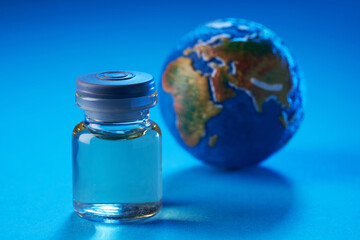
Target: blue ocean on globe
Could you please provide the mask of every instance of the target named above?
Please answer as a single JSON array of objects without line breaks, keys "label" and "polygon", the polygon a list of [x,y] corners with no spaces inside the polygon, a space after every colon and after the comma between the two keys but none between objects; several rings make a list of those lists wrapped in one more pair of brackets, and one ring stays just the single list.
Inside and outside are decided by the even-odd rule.
[{"label": "blue ocean on globe", "polygon": [[182,39],[169,56],[163,68],[161,86],[159,90],[160,106],[164,119],[171,132],[182,147],[203,162],[223,168],[240,168],[257,163],[265,159],[285,145],[298,129],[303,117],[302,79],[297,65],[289,51],[281,39],[269,29],[260,24],[242,19],[221,19],[204,24],[188,34]]}]

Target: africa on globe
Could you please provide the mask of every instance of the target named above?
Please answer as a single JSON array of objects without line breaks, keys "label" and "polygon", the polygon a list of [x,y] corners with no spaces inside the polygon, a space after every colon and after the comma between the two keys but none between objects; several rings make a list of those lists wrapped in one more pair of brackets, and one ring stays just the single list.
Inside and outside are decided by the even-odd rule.
[{"label": "africa on globe", "polygon": [[257,23],[241,19],[223,19],[207,23],[194,30],[183,38],[167,59],[162,74],[160,94],[160,105],[165,121],[171,132],[182,146],[197,158],[207,163],[224,168],[239,168],[260,162],[281,148],[294,134],[298,128],[303,117],[302,81],[297,65],[283,41],[267,28]]}]

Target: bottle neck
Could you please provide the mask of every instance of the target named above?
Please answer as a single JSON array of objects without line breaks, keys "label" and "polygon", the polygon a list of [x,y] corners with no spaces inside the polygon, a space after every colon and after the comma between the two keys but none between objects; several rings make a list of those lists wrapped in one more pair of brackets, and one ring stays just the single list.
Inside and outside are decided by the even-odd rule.
[{"label": "bottle neck", "polygon": [[149,108],[144,110],[135,111],[129,112],[113,113],[93,112],[85,111],[85,117],[84,124],[89,128],[94,130],[105,131],[122,131],[126,129],[128,130],[141,127],[146,127],[149,123]]}]

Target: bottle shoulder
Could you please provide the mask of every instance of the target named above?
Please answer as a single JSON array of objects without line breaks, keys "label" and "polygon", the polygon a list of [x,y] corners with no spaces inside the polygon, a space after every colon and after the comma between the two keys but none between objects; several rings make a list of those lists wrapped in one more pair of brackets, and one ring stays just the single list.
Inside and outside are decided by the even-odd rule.
[{"label": "bottle shoulder", "polygon": [[93,137],[104,139],[113,140],[128,140],[144,136],[145,135],[155,135],[151,133],[155,131],[157,136],[161,137],[161,130],[157,123],[151,120],[147,120],[146,124],[139,124],[132,126],[118,126],[110,129],[105,127],[103,129],[99,128],[95,129],[88,125],[83,121],[79,123],[74,127],[72,137],[77,140],[81,135],[86,134],[94,135]]},{"label": "bottle shoulder", "polygon": [[85,128],[84,123],[83,121],[79,122],[74,128],[72,134],[73,132],[73,136],[76,135],[81,132],[84,131]]},{"label": "bottle shoulder", "polygon": [[155,131],[160,134],[161,137],[162,133],[160,127],[157,123],[152,120],[149,120],[149,121],[151,124],[151,129]]}]

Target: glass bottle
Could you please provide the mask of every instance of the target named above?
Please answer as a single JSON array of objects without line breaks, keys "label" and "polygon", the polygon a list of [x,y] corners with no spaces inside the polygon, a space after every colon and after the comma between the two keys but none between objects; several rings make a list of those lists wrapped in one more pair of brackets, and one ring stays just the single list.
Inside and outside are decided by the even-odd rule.
[{"label": "glass bottle", "polygon": [[85,111],[85,120],[75,126],[72,137],[73,151],[73,203],[75,211],[82,217],[90,220],[106,222],[117,222],[139,220],[153,216],[160,211],[162,203],[161,135],[160,127],[149,119],[149,109],[157,104],[157,94],[153,77],[149,74],[137,72],[111,71],[82,75],[77,80],[76,104]]}]

